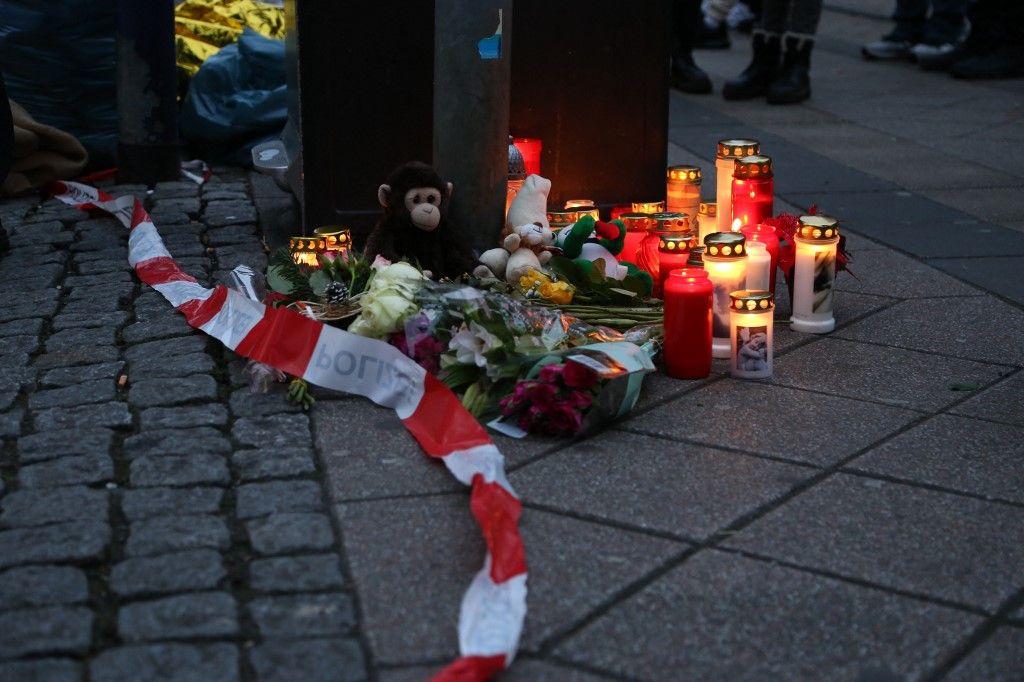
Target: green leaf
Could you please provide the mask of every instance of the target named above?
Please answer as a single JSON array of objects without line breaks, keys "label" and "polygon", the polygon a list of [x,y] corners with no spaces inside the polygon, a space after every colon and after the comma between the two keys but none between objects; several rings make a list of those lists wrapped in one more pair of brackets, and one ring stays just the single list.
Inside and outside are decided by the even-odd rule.
[{"label": "green leaf", "polygon": [[607,279],[605,272],[605,260],[602,258],[598,258],[593,261],[593,266],[587,276],[589,281],[595,284],[604,283]]},{"label": "green leaf", "polygon": [[309,277],[308,282],[313,294],[318,297],[322,296],[328,284],[330,284],[332,280],[328,274],[322,270],[316,270]]},{"label": "green leaf", "polygon": [[291,282],[282,275],[280,266],[270,265],[267,270],[267,284],[272,290],[285,295],[291,294],[295,287]]}]

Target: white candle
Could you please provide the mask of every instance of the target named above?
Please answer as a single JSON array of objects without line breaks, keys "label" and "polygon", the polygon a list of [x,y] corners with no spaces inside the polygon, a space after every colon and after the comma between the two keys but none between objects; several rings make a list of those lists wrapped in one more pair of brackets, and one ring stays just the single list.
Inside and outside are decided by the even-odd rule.
[{"label": "white candle", "polygon": [[730,326],[730,293],[745,288],[746,265],[745,240],[741,234],[728,232],[724,233],[716,232],[705,238],[704,266],[714,287],[712,330],[712,357],[727,358],[731,355]]},{"label": "white candle", "polygon": [[770,292],[761,290],[742,290],[732,292],[730,310],[730,372],[733,377],[744,379],[769,379],[773,373],[773,356],[774,352],[773,331],[774,297]]},{"label": "white candle", "polygon": [[698,209],[698,216],[697,220],[699,233],[699,237],[701,244],[708,234],[718,231],[717,224],[717,202],[700,202]]},{"label": "white candle", "polygon": [[746,287],[751,290],[770,290],[771,258],[764,244],[757,242],[748,241],[746,245],[747,255],[747,264]]},{"label": "white candle", "polygon": [[760,142],[750,139],[727,139],[719,141],[717,150],[716,163],[716,192],[717,214],[717,232],[729,232],[732,228],[732,183],[735,163],[736,159],[759,154]]},{"label": "white candle", "polygon": [[799,226],[794,236],[795,248],[795,262],[793,284],[793,302],[792,329],[799,332],[814,333],[828,333],[836,327],[833,312],[833,290],[835,277],[837,248],[839,240],[838,220],[825,215],[801,216]]}]

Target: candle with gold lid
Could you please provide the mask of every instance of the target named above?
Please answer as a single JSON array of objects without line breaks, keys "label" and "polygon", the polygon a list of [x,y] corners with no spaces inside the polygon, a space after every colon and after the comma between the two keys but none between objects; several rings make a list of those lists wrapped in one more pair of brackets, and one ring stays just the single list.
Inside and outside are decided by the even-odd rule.
[{"label": "candle with gold lid", "polygon": [[717,224],[717,202],[701,201],[698,207],[697,224],[699,232],[699,237],[702,244],[705,237],[709,234],[718,231]]},{"label": "candle with gold lid", "polygon": [[773,215],[773,202],[774,186],[772,162],[768,156],[756,155],[741,158],[735,161],[732,189],[732,210],[733,220],[731,224],[732,231],[739,231],[743,225],[762,223]]},{"label": "candle with gold lid", "polygon": [[714,286],[713,316],[713,356],[727,359],[730,355],[729,317],[730,307],[729,293],[745,288],[746,264],[745,239],[742,234],[727,232],[717,232],[709,235],[704,239],[705,249],[703,256],[704,266]]},{"label": "candle with gold lid", "polygon": [[702,172],[700,167],[693,165],[678,165],[667,168],[666,197],[666,210],[672,212],[682,212],[692,216],[696,216],[700,202],[702,178]]},{"label": "candle with gold lid", "polygon": [[731,200],[732,196],[732,184],[735,159],[760,154],[760,142],[752,139],[725,139],[718,142],[716,161],[716,173],[717,231],[726,232],[731,230],[733,217]]},{"label": "candle with gold lid", "polygon": [[659,246],[661,233],[689,231],[691,226],[688,214],[674,212],[662,212],[649,215],[651,223],[647,233],[637,249],[635,260],[636,265],[650,274],[656,284],[659,280],[660,262]]},{"label": "candle with gold lid", "polygon": [[319,263],[317,259],[317,254],[323,251],[325,247],[325,243],[322,238],[315,236],[311,237],[299,236],[294,236],[289,239],[289,250],[292,256],[293,261],[298,265],[305,265],[313,267],[319,267]]},{"label": "candle with gold lid", "polygon": [[659,233],[659,274],[656,283],[654,296],[659,296],[670,271],[686,267],[689,256],[690,250],[699,244],[697,232],[692,229],[682,231],[667,231]]},{"label": "candle with gold lid", "polygon": [[665,201],[647,201],[645,202],[632,202],[632,211],[636,213],[645,213],[649,214],[665,212],[666,208]]},{"label": "candle with gold lid", "polygon": [[698,268],[684,268],[671,271],[664,284],[664,336],[663,355],[667,373],[674,378],[685,379],[696,379],[708,376],[712,368],[711,337],[711,312],[713,288],[705,270]]},{"label": "candle with gold lid", "polygon": [[570,199],[565,202],[565,209],[576,209],[585,208],[590,209],[595,207],[595,201],[588,199]]},{"label": "candle with gold lid", "polygon": [[705,251],[705,246],[696,246],[691,248],[688,257],[686,265],[688,267],[697,267],[704,268],[703,256]]},{"label": "candle with gold lid", "polygon": [[837,219],[826,215],[801,216],[794,236],[795,260],[793,282],[793,300],[792,329],[799,332],[816,333],[828,333],[836,327],[833,312],[833,292],[836,268],[837,247],[840,235]]},{"label": "candle with gold lid", "polygon": [[773,330],[774,298],[771,292],[763,290],[737,290],[730,293],[730,372],[733,377],[744,379],[769,379],[773,373]]},{"label": "candle with gold lid", "polygon": [[638,249],[649,231],[655,227],[656,222],[651,218],[651,214],[630,212],[619,216],[626,228],[626,232],[623,249],[620,253],[622,260],[635,263]]},{"label": "candle with gold lid", "polygon": [[322,253],[333,253],[337,257],[347,258],[352,246],[351,232],[349,229],[339,225],[326,225],[318,227],[314,230],[314,234],[323,241]]}]

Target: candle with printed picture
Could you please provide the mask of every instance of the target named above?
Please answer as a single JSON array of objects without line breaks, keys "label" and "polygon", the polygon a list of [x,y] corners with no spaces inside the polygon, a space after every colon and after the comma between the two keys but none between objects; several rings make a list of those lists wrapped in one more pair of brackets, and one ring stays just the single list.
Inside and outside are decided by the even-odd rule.
[{"label": "candle with printed picture", "polygon": [[735,161],[740,158],[760,154],[760,143],[752,139],[725,139],[718,142],[716,158],[716,178],[717,232],[727,232],[731,230],[733,217],[732,208],[732,184]]},{"label": "candle with printed picture", "polygon": [[828,333],[836,327],[833,311],[834,287],[839,231],[837,219],[824,215],[801,216],[794,236],[795,248],[795,260],[793,282],[793,300],[792,329],[799,332],[814,333]]},{"label": "candle with printed picture", "polygon": [[729,297],[730,292],[745,288],[746,268],[746,258],[745,239],[742,234],[727,232],[716,232],[705,237],[704,267],[714,287],[713,310],[713,356],[719,358],[729,358],[731,343],[729,333],[731,303]]},{"label": "candle with printed picture", "polygon": [[730,373],[733,377],[743,379],[769,379],[773,373],[773,330],[774,298],[770,291],[762,290],[737,290],[730,293]]},{"label": "candle with printed picture", "polygon": [[664,284],[664,342],[663,353],[667,373],[675,379],[698,379],[710,375],[712,363],[712,309],[713,287],[705,269],[689,268],[671,270]]}]

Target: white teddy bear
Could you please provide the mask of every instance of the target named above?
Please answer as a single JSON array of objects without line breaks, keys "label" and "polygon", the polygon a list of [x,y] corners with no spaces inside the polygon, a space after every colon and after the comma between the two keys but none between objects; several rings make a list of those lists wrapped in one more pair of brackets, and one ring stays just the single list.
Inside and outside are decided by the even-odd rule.
[{"label": "white teddy bear", "polygon": [[551,187],[551,181],[538,175],[531,175],[525,181],[509,208],[502,246],[485,251],[480,257],[481,264],[472,273],[478,277],[498,277],[514,284],[530,269],[540,270],[553,256],[546,248],[554,244],[554,236],[547,218],[547,197]]}]

